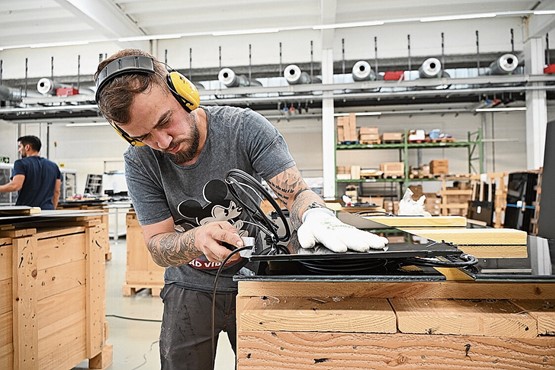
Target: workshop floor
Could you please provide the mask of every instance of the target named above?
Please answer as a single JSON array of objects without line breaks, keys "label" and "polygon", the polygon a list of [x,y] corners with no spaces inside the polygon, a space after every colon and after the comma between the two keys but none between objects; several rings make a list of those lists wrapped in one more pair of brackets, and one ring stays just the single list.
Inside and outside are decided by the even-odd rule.
[{"label": "workshop floor", "polygon": [[[106,314],[109,327],[108,342],[113,345],[113,363],[107,370],[160,370],[158,339],[160,328],[160,321],[163,310],[163,304],[158,296],[152,296],[148,290],[139,291],[136,295],[129,297],[124,297],[122,293],[126,267],[126,247],[125,238],[120,238],[117,243],[111,240],[112,259],[106,262]],[[234,370],[234,355],[226,335],[220,335],[218,343],[218,350],[216,358],[215,370]],[[74,370],[88,368],[88,360],[79,364]]]}]

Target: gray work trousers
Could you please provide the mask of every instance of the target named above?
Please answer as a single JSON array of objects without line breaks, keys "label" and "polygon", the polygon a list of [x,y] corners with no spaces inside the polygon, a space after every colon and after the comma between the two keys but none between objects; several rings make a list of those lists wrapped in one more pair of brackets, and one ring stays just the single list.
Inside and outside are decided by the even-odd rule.
[{"label": "gray work trousers", "polygon": [[216,346],[220,331],[226,332],[234,352],[236,352],[236,293],[216,294],[215,320],[214,333],[211,332],[212,302],[212,294],[187,289],[173,284],[164,286],[161,295],[164,305],[164,310],[160,338],[160,357],[162,370],[212,370],[215,356],[212,350],[212,336],[214,336],[214,345]]}]

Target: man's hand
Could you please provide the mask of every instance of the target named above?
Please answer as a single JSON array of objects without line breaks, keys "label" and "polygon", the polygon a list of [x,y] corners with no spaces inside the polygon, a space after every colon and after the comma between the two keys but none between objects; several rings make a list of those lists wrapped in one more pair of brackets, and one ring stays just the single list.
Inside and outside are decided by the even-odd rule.
[{"label": "man's hand", "polygon": [[351,250],[359,252],[367,252],[371,249],[384,249],[388,242],[386,238],[361,230],[342,222],[336,218],[332,211],[324,208],[308,209],[303,216],[303,223],[299,228],[297,233],[300,244],[302,248],[313,248],[319,242],[329,249],[335,252],[347,252],[347,250]]},{"label": "man's hand", "polygon": [[[221,262],[231,253],[231,249],[223,245],[223,242],[238,248],[243,247],[243,241],[239,235],[237,229],[227,222],[223,221],[219,222],[213,222],[198,227],[194,230],[195,238],[194,243],[196,248],[204,254],[210,262]],[[240,255],[236,253],[229,261],[237,261],[240,259]]]}]

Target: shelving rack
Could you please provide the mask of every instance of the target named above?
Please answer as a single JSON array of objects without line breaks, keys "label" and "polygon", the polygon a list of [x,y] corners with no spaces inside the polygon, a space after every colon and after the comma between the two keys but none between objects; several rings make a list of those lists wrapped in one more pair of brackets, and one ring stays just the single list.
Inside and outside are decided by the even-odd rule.
[{"label": "shelving rack", "polygon": [[482,129],[472,132],[468,132],[466,141],[461,141],[445,142],[441,141],[435,142],[409,142],[407,132],[405,132],[402,143],[361,144],[360,143],[348,144],[336,144],[336,150],[398,150],[400,160],[404,165],[404,176],[397,178],[379,178],[379,177],[367,179],[336,179],[336,183],[358,184],[371,183],[397,183],[401,184],[400,195],[411,182],[432,181],[440,181],[441,179],[437,177],[410,178],[409,173],[409,164],[410,150],[420,150],[436,148],[466,148],[468,160],[468,174],[478,174],[484,171],[483,161],[482,160],[484,152],[483,138]]}]

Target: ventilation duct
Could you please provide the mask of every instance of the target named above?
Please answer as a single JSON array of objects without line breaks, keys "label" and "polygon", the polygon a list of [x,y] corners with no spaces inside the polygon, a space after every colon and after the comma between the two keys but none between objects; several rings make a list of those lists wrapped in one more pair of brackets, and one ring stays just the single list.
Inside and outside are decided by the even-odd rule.
[{"label": "ventilation duct", "polygon": [[299,84],[309,84],[315,82],[319,82],[321,81],[317,78],[312,79],[308,73],[304,72],[296,65],[291,64],[284,68],[284,76],[288,84],[292,85]]},{"label": "ventilation duct", "polygon": [[43,95],[56,95],[56,90],[60,88],[66,88],[71,89],[72,87],[68,85],[61,84],[57,82],[47,78],[41,78],[37,83],[37,91]]},{"label": "ventilation duct", "polygon": [[0,101],[7,101],[18,102],[22,100],[22,95],[20,90],[11,88],[1,85],[0,86]]},{"label": "ventilation duct", "polygon": [[237,75],[232,69],[228,68],[224,68],[220,70],[218,76],[218,80],[222,83],[227,87],[253,86],[263,86],[260,82],[256,80],[250,80],[246,76],[242,75]]},{"label": "ventilation duct", "polygon": [[370,81],[376,80],[376,74],[371,68],[368,62],[364,61],[359,61],[354,64],[352,71],[352,76],[354,81],[365,81],[372,80]]},{"label": "ventilation duct", "polygon": [[423,62],[418,71],[420,78],[433,78],[442,77],[443,75],[441,62],[436,58],[428,58]]},{"label": "ventilation duct", "polygon": [[500,56],[496,61],[492,62],[488,68],[488,74],[493,75],[498,75],[509,74],[513,72],[517,68],[519,63],[518,59],[515,55],[511,54],[505,54]]}]

